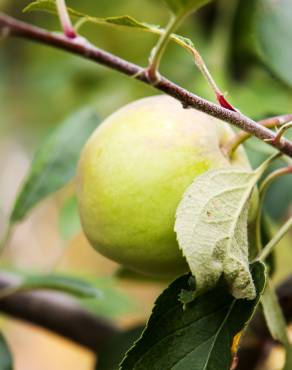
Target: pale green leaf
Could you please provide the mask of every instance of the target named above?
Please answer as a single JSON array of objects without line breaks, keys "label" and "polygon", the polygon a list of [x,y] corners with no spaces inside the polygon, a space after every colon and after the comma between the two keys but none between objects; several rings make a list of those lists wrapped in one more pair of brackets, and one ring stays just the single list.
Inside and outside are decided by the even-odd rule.
[{"label": "pale green leaf", "polygon": [[133,300],[125,293],[118,288],[115,280],[111,277],[98,277],[80,276],[75,276],[60,274],[41,274],[7,268],[2,270],[0,274],[3,281],[7,281],[7,285],[0,289],[0,298],[9,296],[9,295],[24,291],[43,290],[57,291],[69,294],[74,297],[82,307],[96,315],[108,318],[116,318],[126,314],[132,313],[137,311],[137,306]]},{"label": "pale green leaf", "polygon": [[292,347],[289,341],[287,330],[287,325],[280,306],[276,295],[270,281],[268,281],[263,295],[261,299],[263,310],[267,325],[272,336],[276,340],[283,344],[286,350],[286,359],[285,363],[284,370],[288,370],[292,369]]},{"label": "pale green leaf", "polygon": [[195,179],[192,185],[186,191],[181,202],[178,207],[176,215],[175,229],[180,247],[196,280],[196,288],[198,294],[214,287],[222,274],[227,282],[234,297],[253,299],[255,295],[255,287],[249,270],[248,247],[247,224],[249,203],[252,191],[266,166],[261,166],[257,171],[249,171],[238,168],[224,168],[208,171]]},{"label": "pale green leaf", "polygon": [[164,0],[165,2],[174,14],[187,14],[192,12],[205,5],[211,1],[212,0]]},{"label": "pale green leaf", "polygon": [[0,370],[12,370],[13,368],[13,363],[12,356],[6,341],[1,333],[0,334]]},{"label": "pale green leaf", "polygon": [[7,275],[12,282],[11,284],[1,290],[0,291],[0,297],[2,298],[21,291],[34,290],[53,290],[67,293],[80,298],[100,298],[102,294],[101,290],[97,288],[91,283],[84,279],[58,274],[35,274],[22,271],[12,272],[4,271],[0,273],[4,276]]},{"label": "pale green leaf", "polygon": [[63,292],[82,298],[100,298],[102,295],[101,291],[93,286],[93,285],[84,280],[73,277],[66,276],[53,274],[51,275],[32,275],[26,276],[23,280],[21,284],[21,289],[25,290],[38,289],[46,289],[59,291]]},{"label": "pale green leaf", "polygon": [[[117,26],[128,27],[145,30],[149,30],[153,29],[153,31],[160,28],[157,26],[138,21],[132,17],[127,15],[119,16],[108,17],[104,18],[91,16],[71,8],[67,7],[68,12],[71,17],[80,20],[84,22],[88,22],[103,25],[113,25]],[[38,0],[31,3],[23,9],[24,12],[37,11],[45,11],[53,14],[57,14],[56,2],[53,0]]]},{"label": "pale green leaf", "polygon": [[76,171],[76,167],[80,154],[81,150],[88,138],[98,125],[99,120],[94,110],[88,109],[84,109],[73,114],[54,130],[54,132],[42,143],[33,160],[27,176],[21,188],[13,208],[10,218],[11,224],[21,221],[34,206],[50,194],[60,189],[74,177]]},{"label": "pale green leaf", "polygon": [[77,200],[75,196],[71,197],[65,201],[61,209],[59,217],[59,230],[61,235],[64,240],[69,240],[71,239],[77,234],[81,231],[81,226],[78,209],[77,202]]}]

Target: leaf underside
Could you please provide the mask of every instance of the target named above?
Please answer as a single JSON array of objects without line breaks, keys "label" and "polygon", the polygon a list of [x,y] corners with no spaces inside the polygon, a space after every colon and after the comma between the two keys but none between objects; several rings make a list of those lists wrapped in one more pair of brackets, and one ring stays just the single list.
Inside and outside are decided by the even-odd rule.
[{"label": "leaf underside", "polygon": [[255,289],[249,269],[247,226],[249,202],[252,191],[262,171],[248,171],[238,168],[221,168],[214,170],[208,171],[197,178],[185,193],[182,200],[177,209],[175,227],[179,244],[196,280],[197,295],[214,287],[219,279],[223,275],[229,286],[231,292],[235,298],[242,298],[253,299],[255,295]]}]

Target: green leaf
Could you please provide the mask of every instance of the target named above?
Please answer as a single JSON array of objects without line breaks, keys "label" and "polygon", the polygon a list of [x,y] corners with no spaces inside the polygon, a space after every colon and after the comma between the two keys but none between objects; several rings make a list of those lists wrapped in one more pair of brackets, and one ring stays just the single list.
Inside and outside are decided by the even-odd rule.
[{"label": "green leaf", "polygon": [[[80,20],[87,22],[103,25],[111,25],[118,26],[135,28],[144,30],[148,30],[153,29],[153,31],[159,29],[159,27],[151,24],[140,22],[128,15],[103,18],[90,16],[84,13],[78,11],[74,9],[67,7],[68,12],[71,17]],[[56,1],[52,0],[38,0],[31,3],[23,9],[24,12],[37,11],[45,11],[57,15]]]},{"label": "green leaf", "polygon": [[234,338],[244,329],[254,313],[265,285],[265,266],[258,262],[251,267],[257,293],[255,300],[235,300],[221,284],[211,291],[199,297],[185,307],[179,302],[178,297],[182,289],[188,290],[189,275],[181,276],[165,290],[156,302],[150,319],[140,339],[128,353],[120,366],[120,370],[167,370],[171,369],[182,370],[230,370],[234,347]]},{"label": "green leaf", "polygon": [[248,236],[247,231],[248,210],[252,191],[266,167],[262,166],[255,171],[248,171],[238,168],[222,168],[205,172],[195,180],[185,193],[177,209],[175,227],[179,244],[196,280],[196,292],[199,294],[214,287],[222,274],[226,280],[234,297],[253,299],[255,295],[255,289],[249,269],[248,252]]},{"label": "green leaf", "polygon": [[13,208],[10,218],[11,224],[21,221],[34,206],[50,194],[60,189],[74,177],[81,150],[88,138],[98,125],[99,120],[95,112],[90,109],[84,109],[73,114],[52,133],[43,144],[42,143],[33,160],[28,174],[21,188]]},{"label": "green leaf", "polygon": [[21,284],[21,289],[44,289],[55,290],[63,292],[82,298],[100,298],[102,295],[101,291],[93,286],[93,285],[83,280],[73,277],[64,276],[54,274],[56,275],[31,275],[25,277]]},{"label": "green leaf", "polygon": [[102,349],[98,355],[98,364],[95,370],[115,370],[118,368],[119,364],[122,360],[126,352],[140,336],[144,327],[139,325],[139,326],[129,329],[120,333],[116,334],[110,342]]},{"label": "green leaf", "polygon": [[60,233],[63,239],[65,240],[69,240],[71,239],[77,234],[81,231],[81,225],[78,211],[77,200],[75,196],[71,197],[65,201],[60,212],[59,219],[59,227]]},{"label": "green leaf", "polygon": [[7,295],[20,291],[41,289],[61,291],[75,296],[81,298],[100,298],[102,294],[101,290],[97,288],[91,283],[79,278],[55,274],[46,275],[34,274],[23,272],[18,271],[18,272],[9,273],[15,280],[14,284],[0,291],[0,296],[6,293],[7,290]]},{"label": "green leaf", "polygon": [[0,370],[12,370],[13,368],[13,361],[12,356],[10,352],[9,348],[2,334],[0,332]]},{"label": "green leaf", "polygon": [[[83,24],[87,22],[99,25],[112,26],[119,27],[130,28],[159,35],[163,34],[165,30],[159,26],[139,21],[128,15],[111,17],[103,18],[97,17],[93,17],[81,12],[75,10],[71,8],[67,8],[68,12],[72,18],[77,19],[79,24]],[[39,0],[31,3],[24,9],[24,12],[35,11],[45,11],[57,15],[57,11],[55,1],[51,0]],[[172,34],[170,39],[186,49],[191,52],[195,48],[193,43],[190,39],[176,34]]]},{"label": "green leaf", "polygon": [[[186,14],[196,10],[204,5],[208,3],[213,0],[164,0],[174,14]],[[109,21],[110,24],[112,18],[114,24],[117,20],[117,24],[129,26],[140,27],[144,23],[137,22],[133,18],[129,16],[113,17],[106,18],[92,17],[68,7],[67,8],[69,13],[71,17],[82,18],[88,18],[95,19],[97,23],[101,23]],[[26,6],[23,11],[25,12],[38,10],[47,11],[52,13],[56,13],[56,2],[53,0],[36,0]]]},{"label": "green leaf", "polygon": [[165,2],[174,14],[187,14],[192,12],[205,5],[211,1],[212,0],[164,0]]},{"label": "green leaf", "polygon": [[286,350],[286,358],[285,365],[283,370],[288,370],[292,369],[292,347],[289,341],[287,330],[287,326],[280,306],[277,297],[273,288],[270,281],[268,281],[263,295],[261,299],[262,306],[267,325],[272,336],[276,340],[283,344]]},{"label": "green leaf", "polygon": [[83,277],[73,277],[66,275],[42,275],[12,268],[6,268],[1,271],[0,275],[4,275],[4,281],[11,281],[12,284],[0,290],[0,297],[16,293],[20,290],[27,290],[40,289],[55,290],[68,293],[75,296],[81,306],[96,315],[110,319],[115,318],[121,318],[122,315],[133,313],[137,313],[138,308],[135,302],[124,292],[117,288],[117,281],[111,277]]}]

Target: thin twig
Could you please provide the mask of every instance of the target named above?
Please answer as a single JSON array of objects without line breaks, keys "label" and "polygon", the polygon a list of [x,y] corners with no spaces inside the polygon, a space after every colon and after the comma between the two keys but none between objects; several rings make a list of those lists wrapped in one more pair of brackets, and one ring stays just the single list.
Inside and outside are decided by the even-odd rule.
[{"label": "thin twig", "polygon": [[[80,37],[74,39],[70,39],[60,34],[49,32],[45,30],[17,20],[0,12],[0,31],[8,28],[10,35],[32,40],[47,45],[67,51],[106,66],[151,85],[147,77],[143,68],[132,63],[126,61],[112,54],[98,48],[92,45],[86,40]],[[164,92],[180,101],[184,107],[191,107],[227,122],[249,133],[266,142],[292,158],[292,142],[282,137],[279,143],[274,143],[275,133],[238,112],[232,111],[219,106],[193,94],[165,78],[161,77],[160,81],[155,86],[156,89]]]}]

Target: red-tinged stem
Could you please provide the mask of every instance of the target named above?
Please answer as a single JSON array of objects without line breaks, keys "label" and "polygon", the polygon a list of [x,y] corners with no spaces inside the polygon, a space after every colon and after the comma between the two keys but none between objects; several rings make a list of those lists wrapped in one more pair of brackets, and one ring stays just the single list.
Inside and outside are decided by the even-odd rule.
[{"label": "red-tinged stem", "polygon": [[66,5],[65,0],[56,0],[56,4],[59,17],[61,25],[63,29],[64,34],[69,38],[73,39],[73,38],[77,37],[77,35],[71,22],[67,9]]}]

